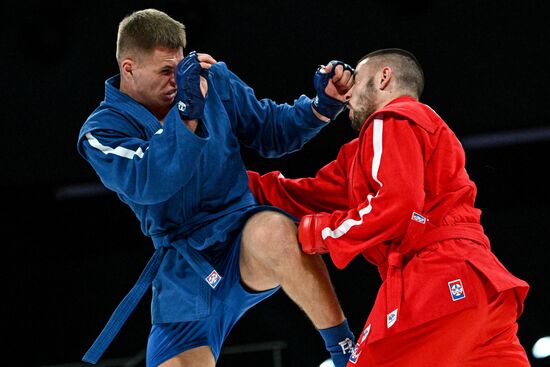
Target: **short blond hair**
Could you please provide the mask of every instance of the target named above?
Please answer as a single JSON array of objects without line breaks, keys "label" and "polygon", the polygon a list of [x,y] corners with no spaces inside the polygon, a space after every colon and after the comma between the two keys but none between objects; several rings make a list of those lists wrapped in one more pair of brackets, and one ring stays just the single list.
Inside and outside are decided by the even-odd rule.
[{"label": "short blond hair", "polygon": [[144,52],[151,52],[155,47],[178,48],[185,48],[186,40],[185,26],[180,22],[175,20],[163,12],[155,9],[150,8],[136,11],[126,16],[120,23],[118,28],[116,58],[119,63],[126,57]]}]

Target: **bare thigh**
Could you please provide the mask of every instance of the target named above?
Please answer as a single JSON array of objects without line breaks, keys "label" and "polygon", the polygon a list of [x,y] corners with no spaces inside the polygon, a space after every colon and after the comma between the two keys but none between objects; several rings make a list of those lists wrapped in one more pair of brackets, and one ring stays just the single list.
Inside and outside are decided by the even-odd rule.
[{"label": "bare thigh", "polygon": [[280,269],[285,261],[290,261],[299,257],[299,247],[296,234],[297,230],[295,223],[286,215],[273,211],[264,211],[254,214],[245,224],[241,241],[240,264],[241,279],[247,287],[258,292],[274,288],[281,284]]},{"label": "bare thigh", "polygon": [[181,353],[178,355],[159,365],[159,367],[215,367],[215,360],[213,354],[208,346],[202,346],[200,347],[194,348]]}]

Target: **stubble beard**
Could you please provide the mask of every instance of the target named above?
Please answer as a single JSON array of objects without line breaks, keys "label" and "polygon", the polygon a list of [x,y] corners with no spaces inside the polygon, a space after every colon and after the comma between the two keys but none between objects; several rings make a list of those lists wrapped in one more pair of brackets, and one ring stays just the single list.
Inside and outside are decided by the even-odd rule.
[{"label": "stubble beard", "polygon": [[359,132],[369,116],[376,111],[376,107],[374,101],[374,95],[375,91],[374,84],[374,78],[372,77],[367,83],[365,90],[359,97],[358,107],[352,111],[351,127],[355,132]]}]

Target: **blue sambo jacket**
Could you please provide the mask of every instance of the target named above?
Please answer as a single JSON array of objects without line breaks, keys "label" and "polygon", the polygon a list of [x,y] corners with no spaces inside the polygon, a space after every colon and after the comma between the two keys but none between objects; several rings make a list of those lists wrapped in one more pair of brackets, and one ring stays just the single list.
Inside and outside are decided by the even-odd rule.
[{"label": "blue sambo jacket", "polygon": [[[299,149],[322,129],[325,123],[315,117],[311,109],[311,99],[303,95],[292,104],[278,104],[268,99],[257,100],[254,91],[229,70],[223,62],[219,62],[210,69],[204,119],[194,134],[183,123],[175,106],[166,116],[163,125],[144,107],[119,90],[119,75],[108,79],[105,84],[105,98],[82,126],[78,140],[77,150],[92,166],[105,186],[118,194],[119,198],[131,208],[139,220],[144,234],[152,238],[156,251],[148,266],[140,278],[140,295],[130,301],[135,303],[153,282],[152,322],[174,322],[197,319],[208,315],[209,308],[200,297],[189,296],[216,286],[205,281],[213,270],[200,252],[217,243],[223,242],[228,232],[242,228],[244,213],[259,207],[248,187],[248,177],[240,155],[241,145],[254,149],[266,157],[277,157]],[[181,254],[193,269],[175,269],[174,263]]]}]

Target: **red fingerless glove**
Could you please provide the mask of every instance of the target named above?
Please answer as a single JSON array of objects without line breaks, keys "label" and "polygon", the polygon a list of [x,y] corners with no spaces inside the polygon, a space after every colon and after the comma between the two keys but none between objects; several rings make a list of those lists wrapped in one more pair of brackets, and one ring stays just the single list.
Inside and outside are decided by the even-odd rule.
[{"label": "red fingerless glove", "polygon": [[298,230],[298,239],[301,246],[303,252],[307,254],[323,254],[329,252],[329,251],[324,242],[321,235],[321,230],[317,228],[317,215],[306,215],[301,218]]}]

